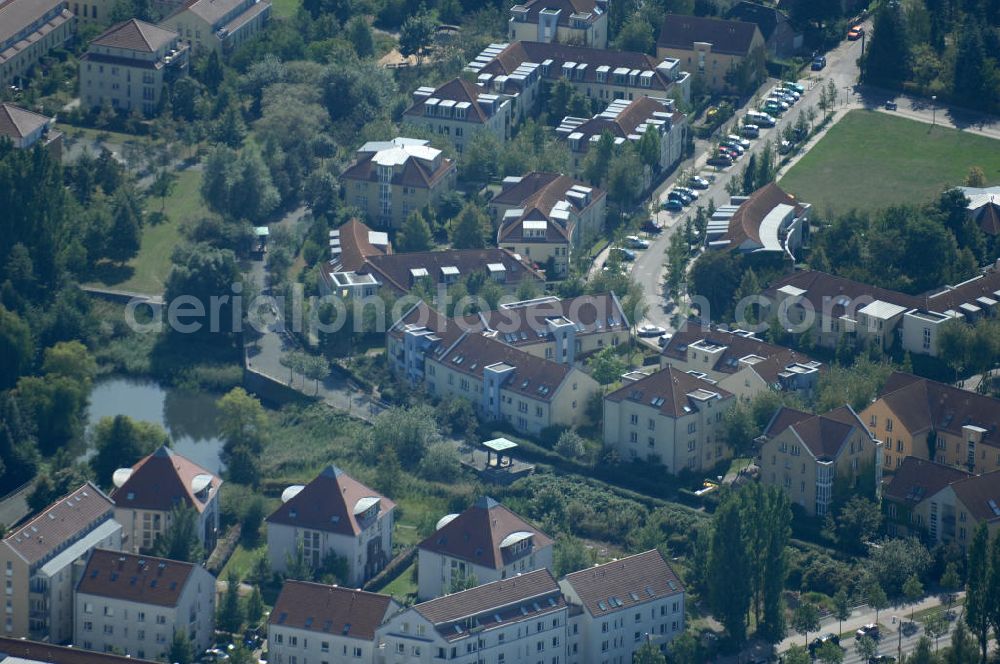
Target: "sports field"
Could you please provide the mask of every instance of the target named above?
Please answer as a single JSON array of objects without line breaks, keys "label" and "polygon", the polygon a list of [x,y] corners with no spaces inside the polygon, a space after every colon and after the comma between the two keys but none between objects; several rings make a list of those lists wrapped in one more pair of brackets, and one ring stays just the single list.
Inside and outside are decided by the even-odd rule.
[{"label": "sports field", "polygon": [[840,214],[851,209],[871,210],[895,204],[929,200],[948,187],[963,184],[970,166],[979,166],[984,170],[988,185],[1000,185],[1000,141],[940,126],[934,126],[882,112],[856,110],[850,112],[829,130],[826,135],[780,179],[781,187],[801,200],[813,204],[815,211],[824,216],[829,209]]}]

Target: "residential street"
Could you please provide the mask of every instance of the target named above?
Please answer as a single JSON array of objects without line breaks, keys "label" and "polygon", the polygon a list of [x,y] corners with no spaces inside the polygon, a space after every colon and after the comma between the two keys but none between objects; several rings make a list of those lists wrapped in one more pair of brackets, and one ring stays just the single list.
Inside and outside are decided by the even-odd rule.
[{"label": "residential street", "polygon": [[[684,220],[690,215],[693,219],[695,205],[707,206],[711,199],[717,207],[729,203],[729,196],[725,188],[730,178],[738,175],[751,154],[759,154],[767,140],[776,141],[784,127],[795,122],[799,113],[812,106],[819,112],[820,85],[828,85],[827,81],[832,79],[839,92],[838,103],[843,104],[855,96],[850,88],[857,82],[858,70],[856,62],[861,54],[862,41],[845,42],[827,54],[827,67],[819,72],[812,72],[800,81],[807,88],[801,99],[780,118],[774,128],[762,129],[759,138],[753,141],[751,147],[733,166],[723,169],[705,166],[710,145],[707,141],[696,141],[696,157],[680,164],[673,174],[655,191],[652,198],[656,207],[655,218],[664,228],[664,232],[652,242],[650,248],[640,254],[632,269],[632,278],[643,288],[648,306],[646,318],[637,324],[654,324],[671,330],[669,314],[662,287],[665,269],[665,255],[672,233],[684,226]],[[701,191],[697,202],[679,214],[658,210],[666,194],[684,170],[716,173],[716,180],[707,190]],[[740,118],[755,105],[752,100],[737,112],[734,118]],[[778,81],[770,78],[759,90],[764,93],[771,89]]]}]

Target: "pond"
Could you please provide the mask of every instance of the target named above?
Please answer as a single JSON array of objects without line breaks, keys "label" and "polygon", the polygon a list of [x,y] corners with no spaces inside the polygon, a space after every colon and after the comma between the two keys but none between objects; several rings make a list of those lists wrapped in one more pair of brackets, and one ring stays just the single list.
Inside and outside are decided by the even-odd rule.
[{"label": "pond", "polygon": [[220,396],[212,393],[194,392],[162,387],[156,381],[115,376],[98,380],[91,393],[88,411],[88,429],[103,417],[121,415],[128,415],[134,419],[158,424],[166,430],[173,442],[172,449],[214,473],[220,473],[223,466],[220,457],[223,443],[218,436],[218,411],[214,403]]}]

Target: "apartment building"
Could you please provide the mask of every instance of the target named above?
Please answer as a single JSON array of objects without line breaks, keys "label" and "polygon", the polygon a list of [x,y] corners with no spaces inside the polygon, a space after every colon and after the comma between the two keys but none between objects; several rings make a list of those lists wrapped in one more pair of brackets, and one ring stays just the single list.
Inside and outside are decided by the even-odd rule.
[{"label": "apartment building", "polygon": [[272,0],[187,0],[161,22],[159,26],[177,33],[190,46],[196,51],[208,50],[223,53],[229,52],[261,31],[270,17]]},{"label": "apartment building", "polygon": [[530,260],[537,266],[546,270],[546,279],[564,279],[568,274],[573,252],[586,245],[603,231],[606,214],[606,193],[602,190],[566,176],[554,173],[533,172],[521,177],[512,176],[504,179],[501,192],[490,201],[488,211],[498,227],[497,244]]},{"label": "apartment building", "polygon": [[148,116],[156,112],[163,97],[165,86],[188,70],[188,46],[181,42],[177,33],[136,19],[132,19],[110,28],[91,41],[87,53],[82,56],[79,63],[80,97],[84,108],[97,108],[105,105],[122,112],[138,112]]},{"label": "apartment building", "polygon": [[569,44],[600,49],[608,48],[608,0],[528,0],[527,2],[516,4],[511,8],[508,24],[508,38],[512,41],[530,41]]},{"label": "apartment building", "polygon": [[11,85],[21,85],[34,65],[51,50],[65,46],[75,36],[75,22],[65,0],[0,0],[0,87],[6,88]]},{"label": "apartment building", "polygon": [[376,663],[376,630],[392,615],[399,611],[400,607],[389,595],[377,594],[333,586],[288,579],[285,583],[269,616],[267,625],[269,662],[273,664],[302,664],[328,662],[338,664],[351,662]]},{"label": "apartment building", "polygon": [[504,93],[513,99],[515,116],[522,117],[535,111],[542,96],[542,87],[564,79],[571,83],[578,92],[599,103],[606,104],[618,99],[633,100],[646,96],[690,100],[690,76],[681,69],[679,61],[669,58],[656,58],[642,53],[607,50],[566,44],[531,41],[516,41],[510,43],[490,44],[464,70],[475,76],[478,84],[496,94]]},{"label": "apartment building", "polygon": [[112,481],[116,488],[111,495],[115,503],[115,518],[124,528],[123,542],[125,550],[136,553],[150,551],[159,536],[169,527],[175,509],[179,506],[191,507],[197,514],[197,534],[200,543],[209,554],[215,546],[219,525],[219,493],[222,483],[221,478],[165,446],[161,447],[131,467],[115,470]]},{"label": "apartment building", "polygon": [[846,405],[821,415],[814,415],[787,407],[780,408],[772,418],[760,439],[758,463],[761,483],[782,488],[792,503],[797,504],[809,515],[823,517],[839,502],[857,494],[879,497],[882,476],[882,443],[869,432],[853,409]]},{"label": "apartment building", "polygon": [[824,364],[798,351],[765,342],[746,330],[726,330],[714,327],[704,327],[694,321],[689,321],[675,331],[662,350],[660,356],[661,368],[669,365],[703,379],[714,382],[721,388],[745,400],[768,390],[809,394],[814,390],[821,374],[828,369]]},{"label": "apartment building", "polygon": [[216,579],[200,565],[159,558],[99,549],[94,551],[82,573],[75,594],[74,645],[87,650],[122,653],[142,659],[166,660],[175,631],[179,631],[187,635],[194,652],[201,652],[212,645],[214,634]]},{"label": "apartment building", "polygon": [[10,529],[0,544],[0,565],[3,569],[5,590],[2,637],[23,638],[61,643],[73,638],[73,589],[78,578],[80,561],[85,561],[95,548],[121,549],[123,528],[114,518],[114,506],[111,499],[89,482],[55,502],[29,521]]},{"label": "apartment building", "polygon": [[957,187],[965,195],[969,202],[966,208],[970,218],[977,224],[985,235],[995,241],[1000,235],[1000,186],[979,188],[975,187]]},{"label": "apartment building", "polygon": [[491,133],[501,144],[509,140],[513,119],[512,114],[513,100],[502,94],[493,94],[485,88],[461,78],[455,78],[437,87],[422,86],[413,93],[413,103],[403,114],[403,124],[419,127],[433,133],[447,137],[460,155],[475,136],[482,132]]},{"label": "apartment building", "polygon": [[927,522],[926,530],[931,542],[947,544],[954,543],[965,549],[973,538],[975,530],[982,524],[986,525],[992,540],[1000,529],[1000,472],[993,471],[980,475],[974,475],[954,481],[927,498]]},{"label": "apartment building", "polygon": [[685,591],[682,583],[658,550],[652,550],[569,574],[559,583],[570,609],[568,649],[566,663],[571,664],[602,664],[606,662],[630,663],[638,649],[648,642],[664,650],[670,642],[685,629]]},{"label": "apartment building", "polygon": [[349,476],[333,465],[326,467],[310,484],[287,487],[282,494],[282,505],[267,518],[268,555],[272,570],[283,573],[301,545],[305,563],[314,569],[321,567],[328,555],[333,554],[345,560],[347,567],[345,585],[360,587],[384,568],[391,558],[395,503]]},{"label": "apartment building", "polygon": [[97,653],[68,646],[60,646],[49,643],[19,639],[7,638],[0,636],[0,664],[133,664],[137,663],[144,664],[143,660],[107,653]]},{"label": "apartment building", "polygon": [[669,473],[678,473],[685,469],[697,472],[708,470],[732,456],[732,450],[723,439],[723,417],[735,401],[734,395],[715,384],[670,366],[636,380],[629,380],[620,388],[604,397],[604,443],[617,451],[623,460],[661,463]]},{"label": "apartment building", "polygon": [[778,8],[766,5],[750,0],[742,0],[731,7],[725,18],[757,25],[769,54],[777,58],[789,58],[801,50],[804,42],[804,35],[793,27],[787,13]]},{"label": "apartment building", "polygon": [[771,253],[795,262],[797,253],[808,243],[810,232],[809,226],[810,204],[800,202],[793,196],[783,191],[774,181],[747,196],[733,196],[729,205],[718,208],[707,224],[706,237],[709,249],[728,250],[744,254]]},{"label": "apartment building", "polygon": [[783,312],[791,329],[800,334],[808,328],[816,345],[835,349],[844,335],[851,345],[871,344],[886,350],[898,343],[905,352],[937,356],[937,340],[943,327],[956,321],[974,322],[985,317],[995,317],[1000,310],[1000,266],[995,265],[983,270],[979,275],[959,284],[943,286],[928,294],[913,296],[813,270],[796,272],[774,282],[762,293],[772,304],[772,312]]},{"label": "apartment building", "polygon": [[457,174],[454,161],[444,157],[443,152],[429,146],[429,141],[398,137],[388,141],[367,142],[358,150],[356,160],[341,173],[342,195],[347,203],[360,209],[371,223],[390,228],[399,228],[410,214],[433,204],[444,194],[454,190]]},{"label": "apartment building", "polygon": [[111,22],[113,12],[117,4],[117,0],[73,0],[67,3],[67,7],[71,9],[78,22],[85,24],[93,24],[106,25]]},{"label": "apartment building", "polygon": [[45,147],[56,160],[61,159],[63,133],[54,128],[55,118],[33,112],[11,103],[0,103],[0,140],[8,138],[16,149],[29,149],[37,144]]},{"label": "apartment building", "polygon": [[746,80],[751,81],[765,75],[766,47],[764,39],[756,24],[747,22],[667,13],[660,31],[657,43],[657,57],[676,60],[693,74],[701,76],[710,90],[717,92],[739,92],[741,87],[737,73],[743,66]]},{"label": "apartment building", "polygon": [[438,522],[434,533],[418,545],[418,598],[427,600],[451,593],[469,583],[479,585],[513,577],[540,569],[551,568],[553,563],[553,540],[519,516],[489,497],[483,496],[462,513],[445,515]]},{"label": "apartment building", "polygon": [[924,459],[908,456],[898,463],[893,473],[883,487],[882,496],[882,506],[888,534],[895,537],[924,536],[930,518],[928,499],[952,483],[972,475],[963,470]]},{"label": "apartment building", "polygon": [[329,231],[330,260],[325,263],[320,273],[319,288],[321,295],[336,295],[342,298],[363,298],[375,295],[380,285],[373,275],[357,274],[366,264],[369,257],[392,254],[392,248],[387,233],[383,231],[374,231],[358,219],[351,219],[337,229]]},{"label": "apartment building", "polygon": [[557,136],[567,141],[572,155],[572,171],[575,177],[581,177],[587,153],[605,133],[610,133],[618,147],[628,142],[637,144],[645,133],[655,131],[659,136],[659,157],[655,165],[643,165],[642,180],[643,189],[649,187],[657,173],[669,170],[682,159],[688,130],[685,115],[676,111],[674,101],[670,99],[647,96],[641,96],[634,100],[616,99],[609,104],[606,110],[592,118],[564,117],[556,131]]},{"label": "apartment building", "polygon": [[1000,400],[906,373],[893,372],[875,401],[860,414],[872,435],[884,442],[886,472],[894,472],[906,457],[916,457],[963,469],[971,473],[980,474],[1000,470],[1000,439],[997,434],[1000,423]]},{"label": "apartment building", "polygon": [[559,586],[546,568],[535,571],[490,583],[415,605],[392,617],[377,630],[380,658],[384,664],[430,664],[444,660],[478,661],[493,664],[509,664],[540,661],[555,664],[566,660],[568,608]]}]

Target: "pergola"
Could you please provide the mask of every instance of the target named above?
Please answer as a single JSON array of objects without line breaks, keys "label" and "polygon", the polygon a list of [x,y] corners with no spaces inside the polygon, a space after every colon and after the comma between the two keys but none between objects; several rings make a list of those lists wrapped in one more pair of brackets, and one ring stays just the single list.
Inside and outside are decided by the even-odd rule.
[{"label": "pergola", "polygon": [[[498,438],[482,443],[487,451],[487,458],[486,469],[493,467],[498,468],[510,468],[514,462],[509,453],[518,444],[505,438]],[[494,461],[493,457],[494,453],[496,457]]]}]

